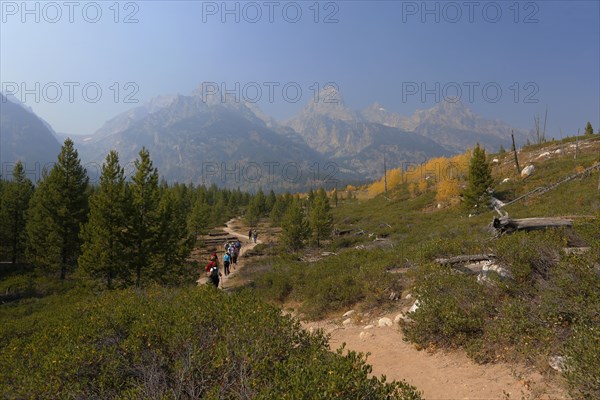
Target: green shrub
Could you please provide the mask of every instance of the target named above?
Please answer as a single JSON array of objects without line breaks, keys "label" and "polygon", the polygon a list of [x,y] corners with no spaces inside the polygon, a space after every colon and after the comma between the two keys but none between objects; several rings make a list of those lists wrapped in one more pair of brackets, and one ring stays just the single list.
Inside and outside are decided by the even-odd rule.
[{"label": "green shrub", "polygon": [[[333,256],[326,257],[316,262],[310,263],[299,262],[291,259],[285,255],[260,261],[264,264],[271,264],[267,271],[258,272],[254,278],[254,288],[263,299],[280,303],[291,299],[302,303],[301,311],[311,318],[316,319],[325,317],[328,313],[350,307],[359,302],[363,302],[365,307],[370,307],[383,304],[388,301],[390,291],[401,292],[401,283],[390,274],[386,273],[386,268],[397,265],[402,261],[394,251],[381,250],[374,252],[363,250],[349,250]],[[261,266],[255,266],[256,270],[261,270]]]},{"label": "green shrub", "polygon": [[595,322],[587,322],[578,324],[574,327],[573,334],[566,345],[566,370],[565,374],[570,387],[571,396],[576,399],[587,399],[600,398],[600,331],[597,319]]},{"label": "green shrub", "polygon": [[555,230],[549,230],[540,232],[517,232],[510,235],[502,236],[496,243],[496,252],[498,260],[509,267],[517,284],[526,289],[531,287],[534,280],[538,278],[547,279],[551,268],[558,262],[561,249],[566,245],[566,241],[559,231]]},{"label": "green shrub", "polygon": [[67,294],[43,299],[44,306],[23,313],[23,306],[0,310],[3,320],[10,321],[0,327],[0,394],[6,398],[285,398],[365,398],[419,399],[415,389],[403,383],[388,383],[368,377],[369,368],[362,355],[351,353],[345,355],[329,353],[327,339],[322,333],[310,334],[300,328],[299,322],[281,315],[278,309],[267,305],[248,293],[229,295],[208,286],[194,289],[171,289],[151,288],[144,291],[122,290],[93,295],[73,291]]},{"label": "green shrub", "polygon": [[450,268],[437,265],[422,265],[416,273],[415,293],[420,305],[418,309],[410,315],[413,322],[405,325],[403,329],[406,339],[424,346],[431,344],[443,346],[457,346],[466,344],[471,340],[476,339],[482,335],[486,321],[494,312],[493,302],[486,292],[485,287],[477,283],[474,277],[465,275]]}]

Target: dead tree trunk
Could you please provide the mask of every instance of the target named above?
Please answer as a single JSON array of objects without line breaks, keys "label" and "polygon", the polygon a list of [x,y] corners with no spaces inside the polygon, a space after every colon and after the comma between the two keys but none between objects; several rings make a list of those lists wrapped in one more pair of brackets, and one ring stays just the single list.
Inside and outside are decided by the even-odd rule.
[{"label": "dead tree trunk", "polygon": [[569,219],[557,218],[536,218],[512,219],[507,216],[498,218],[496,216],[493,221],[492,225],[498,234],[511,233],[521,230],[529,231],[534,230],[542,230],[547,228],[560,227],[573,227],[573,221]]},{"label": "dead tree trunk", "polygon": [[490,261],[496,258],[496,254],[477,254],[473,255],[465,255],[457,256],[449,258],[439,258],[435,259],[436,263],[444,265],[449,265],[460,264],[470,262]]},{"label": "dead tree trunk", "polygon": [[521,172],[518,160],[516,147],[513,133],[511,133],[512,143],[514,158],[517,171],[517,175],[519,175]]}]

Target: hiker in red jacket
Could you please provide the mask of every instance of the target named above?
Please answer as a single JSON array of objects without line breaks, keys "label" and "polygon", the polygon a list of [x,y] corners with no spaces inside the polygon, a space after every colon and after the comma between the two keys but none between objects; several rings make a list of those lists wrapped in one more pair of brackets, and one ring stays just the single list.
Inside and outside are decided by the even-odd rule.
[{"label": "hiker in red jacket", "polygon": [[216,252],[214,252],[211,254],[210,261],[205,267],[205,271],[208,272],[210,271],[211,267],[215,265],[218,267],[218,260]]},{"label": "hiker in red jacket", "polygon": [[223,276],[222,275],[219,270],[218,259],[217,255],[216,253],[212,253],[210,261],[205,267],[205,271],[206,271],[212,284],[214,284],[216,288],[217,287],[218,287],[220,280],[220,276]]}]

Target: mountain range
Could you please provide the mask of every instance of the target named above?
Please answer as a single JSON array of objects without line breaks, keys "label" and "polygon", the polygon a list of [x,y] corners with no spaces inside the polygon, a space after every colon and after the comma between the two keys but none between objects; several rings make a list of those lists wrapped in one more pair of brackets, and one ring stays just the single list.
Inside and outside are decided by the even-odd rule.
[{"label": "mountain range", "polygon": [[[72,136],[83,162],[101,164],[110,149],[118,150],[123,165],[133,162],[142,146],[149,150],[153,161],[162,176],[169,181],[189,182],[247,189],[272,187],[278,190],[293,190],[319,186],[326,182],[330,188],[336,181],[357,182],[382,176],[384,157],[390,169],[406,163],[420,163],[428,158],[459,153],[478,142],[490,150],[509,145],[511,130],[521,137],[525,133],[502,122],[483,119],[460,103],[441,102],[431,109],[419,110],[407,117],[388,111],[378,102],[359,112],[347,107],[340,93],[333,87],[325,87],[317,98],[328,101],[310,102],[288,121],[277,121],[263,112],[254,104],[214,96],[206,98],[202,85],[189,95],[159,96],[142,105],[115,116],[90,136]],[[23,143],[31,143],[30,136],[41,134],[44,123],[38,118],[35,132],[25,129],[32,126],[35,114],[9,101],[12,105],[2,108],[2,160],[24,158]],[[44,134],[47,141],[54,140],[44,157],[58,153],[54,131],[47,129]],[[16,115],[24,116],[26,111],[29,120],[19,120]],[[28,153],[26,158],[43,156]],[[5,141],[8,151],[4,155]]]},{"label": "mountain range", "polygon": [[0,163],[1,167],[0,174],[4,177],[10,175],[14,164],[19,160],[24,163],[26,173],[34,180],[40,177],[42,168],[55,161],[60,149],[60,144],[54,131],[48,123],[36,115],[33,110],[13,97],[0,94]]}]

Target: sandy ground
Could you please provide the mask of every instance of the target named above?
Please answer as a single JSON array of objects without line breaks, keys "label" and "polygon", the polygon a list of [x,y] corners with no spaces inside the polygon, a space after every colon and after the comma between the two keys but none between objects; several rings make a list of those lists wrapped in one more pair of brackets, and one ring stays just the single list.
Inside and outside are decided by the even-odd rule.
[{"label": "sandy ground", "polygon": [[[368,361],[373,367],[373,376],[385,375],[388,380],[405,380],[422,392],[425,399],[433,400],[466,399],[519,399],[545,399],[550,400],[569,399],[564,390],[548,385],[540,374],[534,371],[528,371],[522,367],[502,363],[479,365],[470,360],[463,351],[441,352],[429,353],[423,350],[419,351],[413,344],[404,342],[398,325],[379,327],[376,320],[370,323],[375,327],[364,329],[367,324],[356,325],[353,323],[345,326],[329,321],[305,323],[306,328],[322,328],[326,332],[331,334],[330,345],[333,351],[346,342],[346,349],[369,354]],[[393,321],[395,315],[385,315]]]}]

